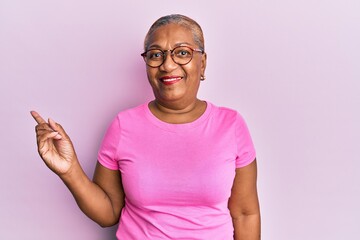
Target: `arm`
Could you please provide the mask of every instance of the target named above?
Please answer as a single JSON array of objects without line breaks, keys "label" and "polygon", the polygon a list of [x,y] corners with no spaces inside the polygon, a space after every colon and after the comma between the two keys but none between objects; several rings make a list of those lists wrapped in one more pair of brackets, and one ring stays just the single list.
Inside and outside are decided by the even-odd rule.
[{"label": "arm", "polygon": [[50,119],[47,123],[39,114],[33,111],[31,114],[38,124],[36,128],[38,151],[45,164],[56,174],[58,175],[70,190],[81,210],[90,218],[103,227],[113,225],[118,222],[121,210],[124,204],[124,194],[121,182],[121,177],[119,171],[110,170],[97,163],[93,181],[88,178],[81,167],[76,155],[73,145],[69,137],[61,126]]},{"label": "arm", "polygon": [[256,182],[257,174],[256,159],[250,164],[242,168],[237,168],[235,177],[228,205],[233,220],[234,232],[234,240],[260,240],[260,211],[257,192]]},{"label": "arm", "polygon": [[93,182],[88,178],[79,165],[70,173],[60,177],[73,195],[80,209],[91,219],[103,227],[111,226],[117,223],[119,219],[121,210],[124,205],[124,194],[121,182],[120,172],[117,170],[111,170],[106,168],[99,163],[98,162],[94,172]]}]

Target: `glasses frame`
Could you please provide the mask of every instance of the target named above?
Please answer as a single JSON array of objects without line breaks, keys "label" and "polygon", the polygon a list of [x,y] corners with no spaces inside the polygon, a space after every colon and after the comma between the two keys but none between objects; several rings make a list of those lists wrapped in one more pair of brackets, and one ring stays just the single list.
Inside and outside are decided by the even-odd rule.
[{"label": "glasses frame", "polygon": [[[173,62],[179,65],[185,65],[189,63],[193,58],[193,52],[198,52],[202,54],[204,54],[204,50],[196,48],[193,48],[189,46],[178,46],[172,49],[166,50],[164,50],[156,48],[152,49],[148,49],[148,50],[142,53],[141,54],[147,66],[154,68],[160,67],[165,61],[167,56],[167,52],[170,52],[171,60],[172,58]],[[190,49],[193,51],[190,59],[187,63],[181,64],[177,63],[174,59],[174,53],[173,53],[175,49],[176,49],[181,47],[185,47]],[[153,51],[154,50],[158,50],[163,54],[163,58],[161,64],[157,66],[152,66],[147,63],[146,59],[146,55],[149,51]]]}]

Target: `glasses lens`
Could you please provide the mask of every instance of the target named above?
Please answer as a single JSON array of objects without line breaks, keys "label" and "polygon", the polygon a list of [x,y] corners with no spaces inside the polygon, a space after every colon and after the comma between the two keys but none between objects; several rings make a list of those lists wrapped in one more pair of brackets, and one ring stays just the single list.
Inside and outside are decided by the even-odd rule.
[{"label": "glasses lens", "polygon": [[175,63],[182,65],[189,63],[191,60],[193,55],[193,51],[191,48],[183,46],[179,46],[181,47],[177,47],[173,50],[173,54],[172,56]]},{"label": "glasses lens", "polygon": [[[171,56],[174,62],[180,65],[184,65],[188,63],[192,60],[193,55],[193,51],[191,48],[184,46],[180,46],[175,48],[171,51]],[[145,61],[148,66],[154,67],[158,67],[162,65],[166,57],[167,56],[164,55],[169,53],[165,53],[159,49],[151,49],[153,50],[148,50],[143,56]]]},{"label": "glasses lens", "polygon": [[150,66],[155,67],[160,66],[162,64],[164,56],[163,58],[163,54],[164,55],[162,51],[157,49],[153,49],[155,50],[151,50],[147,51],[146,55],[144,56],[145,58],[146,63]]}]

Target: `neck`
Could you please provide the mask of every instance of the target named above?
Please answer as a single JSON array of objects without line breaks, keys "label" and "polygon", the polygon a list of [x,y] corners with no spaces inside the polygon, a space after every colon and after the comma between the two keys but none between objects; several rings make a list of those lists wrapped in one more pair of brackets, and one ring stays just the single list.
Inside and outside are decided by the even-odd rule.
[{"label": "neck", "polygon": [[194,110],[198,106],[201,101],[199,99],[195,99],[195,100],[189,103],[185,104],[164,103],[160,101],[156,100],[154,100],[154,105],[157,109],[163,113],[168,114],[185,114],[190,112]]},{"label": "neck", "polygon": [[157,100],[155,100],[149,104],[150,111],[159,119],[165,122],[176,124],[187,123],[194,121],[198,118],[205,112],[206,108],[206,102],[202,101],[196,98],[192,103],[181,106],[180,104],[175,106],[171,104],[166,104],[162,103]]}]

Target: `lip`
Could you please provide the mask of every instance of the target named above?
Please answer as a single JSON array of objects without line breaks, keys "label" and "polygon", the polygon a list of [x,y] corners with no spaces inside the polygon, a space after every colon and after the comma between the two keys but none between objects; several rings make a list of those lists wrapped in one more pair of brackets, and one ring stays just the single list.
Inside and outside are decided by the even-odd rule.
[{"label": "lip", "polygon": [[159,77],[160,82],[161,82],[165,85],[172,85],[182,80],[184,78],[180,76],[164,76],[160,78]]}]

